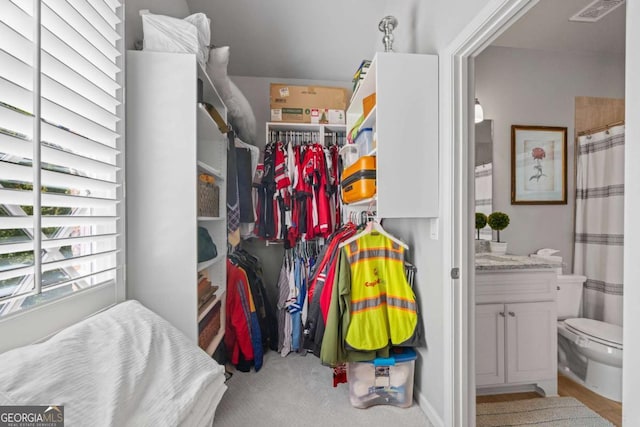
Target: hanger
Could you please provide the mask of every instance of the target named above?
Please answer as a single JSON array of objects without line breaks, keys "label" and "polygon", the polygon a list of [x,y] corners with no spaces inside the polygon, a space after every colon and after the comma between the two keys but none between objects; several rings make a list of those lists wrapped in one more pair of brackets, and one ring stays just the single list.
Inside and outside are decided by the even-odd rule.
[{"label": "hanger", "polygon": [[397,244],[403,247],[408,250],[409,246],[394,236],[393,236],[384,230],[379,222],[375,220],[371,220],[367,225],[363,231],[342,242],[339,246],[341,248],[362,237],[373,232],[377,232],[388,238]]}]

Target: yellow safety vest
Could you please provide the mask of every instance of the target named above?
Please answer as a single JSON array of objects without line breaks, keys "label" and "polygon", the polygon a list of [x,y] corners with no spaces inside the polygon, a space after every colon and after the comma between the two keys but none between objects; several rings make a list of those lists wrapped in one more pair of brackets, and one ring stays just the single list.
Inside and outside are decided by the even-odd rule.
[{"label": "yellow safety vest", "polygon": [[351,291],[350,320],[345,340],[350,347],[360,350],[378,350],[390,344],[400,344],[412,337],[417,325],[417,313],[415,295],[407,281],[404,270],[404,248],[380,233],[372,232],[361,237],[344,248],[351,271]]}]

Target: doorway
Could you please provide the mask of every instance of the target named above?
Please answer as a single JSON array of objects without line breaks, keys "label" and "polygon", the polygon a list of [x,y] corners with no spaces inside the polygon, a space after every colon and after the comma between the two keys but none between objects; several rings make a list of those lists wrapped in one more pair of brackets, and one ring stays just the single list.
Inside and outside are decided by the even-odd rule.
[{"label": "doorway", "polygon": [[[454,209],[455,244],[460,244],[459,251],[454,250],[454,265],[460,265],[462,282],[460,288],[452,290],[453,300],[457,303],[452,314],[455,332],[461,331],[452,344],[453,354],[459,356],[460,363],[455,367],[458,380],[453,383],[463,386],[456,391],[454,384],[453,396],[464,400],[452,404],[454,425],[472,425],[475,420],[475,405],[474,336],[473,331],[475,311],[475,293],[473,260],[475,251],[473,242],[474,222],[473,214],[475,202],[472,189],[474,178],[468,167],[472,164],[475,155],[473,144],[465,143],[473,140],[474,133],[473,114],[473,103],[477,94],[475,88],[475,67],[474,60],[497,38],[523,15],[537,4],[538,0],[515,0],[506,2],[490,14],[485,15],[486,21],[476,25],[465,40],[449,52],[453,58],[451,87],[453,98],[451,138],[454,142],[454,156],[453,187],[462,195]],[[569,134],[568,143],[573,145],[573,135]],[[567,197],[573,197],[570,190]]]}]

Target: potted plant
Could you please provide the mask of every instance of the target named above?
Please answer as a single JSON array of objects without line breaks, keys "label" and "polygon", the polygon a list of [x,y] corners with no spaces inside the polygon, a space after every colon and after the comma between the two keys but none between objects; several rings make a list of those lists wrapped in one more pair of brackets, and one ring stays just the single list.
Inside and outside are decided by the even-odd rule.
[{"label": "potted plant", "polygon": [[477,231],[477,240],[481,239],[480,238],[480,230],[486,226],[487,224],[487,216],[483,213],[479,212],[475,212],[475,227]]},{"label": "potted plant", "polygon": [[490,246],[491,252],[499,254],[505,254],[507,249],[507,242],[500,242],[500,231],[506,229],[510,222],[509,215],[499,211],[497,211],[490,214],[487,219],[487,222],[491,229],[497,231],[497,241],[491,241]]}]

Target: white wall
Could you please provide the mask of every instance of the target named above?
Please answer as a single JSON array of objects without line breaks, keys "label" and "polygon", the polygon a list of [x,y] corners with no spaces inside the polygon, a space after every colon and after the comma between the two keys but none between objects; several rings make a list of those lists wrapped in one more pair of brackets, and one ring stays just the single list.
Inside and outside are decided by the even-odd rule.
[{"label": "white wall", "polygon": [[623,367],[624,371],[623,388],[623,422],[625,426],[640,425],[640,344],[638,340],[640,320],[640,287],[638,283],[640,276],[640,264],[637,260],[640,253],[640,186],[640,168],[637,163],[640,159],[640,124],[637,120],[640,116],[640,52],[640,3],[636,1],[626,2],[627,13],[626,66],[626,118],[625,171],[625,218],[624,279],[625,286],[624,293],[624,352]]},{"label": "white wall", "polygon": [[143,9],[147,9],[152,13],[157,14],[161,14],[179,18],[183,18],[189,15],[190,11],[188,6],[186,0],[127,0],[125,3],[125,49],[133,49],[137,40],[142,40],[143,34],[141,17],[139,15],[139,10]]},{"label": "white wall", "polygon": [[[511,219],[510,226],[500,233],[501,239],[509,243],[509,253],[526,255],[545,247],[559,249],[566,263],[565,272],[572,272],[574,189],[574,138],[575,96],[584,96],[624,98],[624,57],[614,56],[568,54],[528,49],[518,49],[503,47],[489,47],[476,58],[475,65],[476,96],[483,106],[486,119],[494,119],[493,170],[493,209],[507,213]],[[567,175],[568,187],[567,205],[511,205],[511,128],[512,124],[568,127]]]}]

